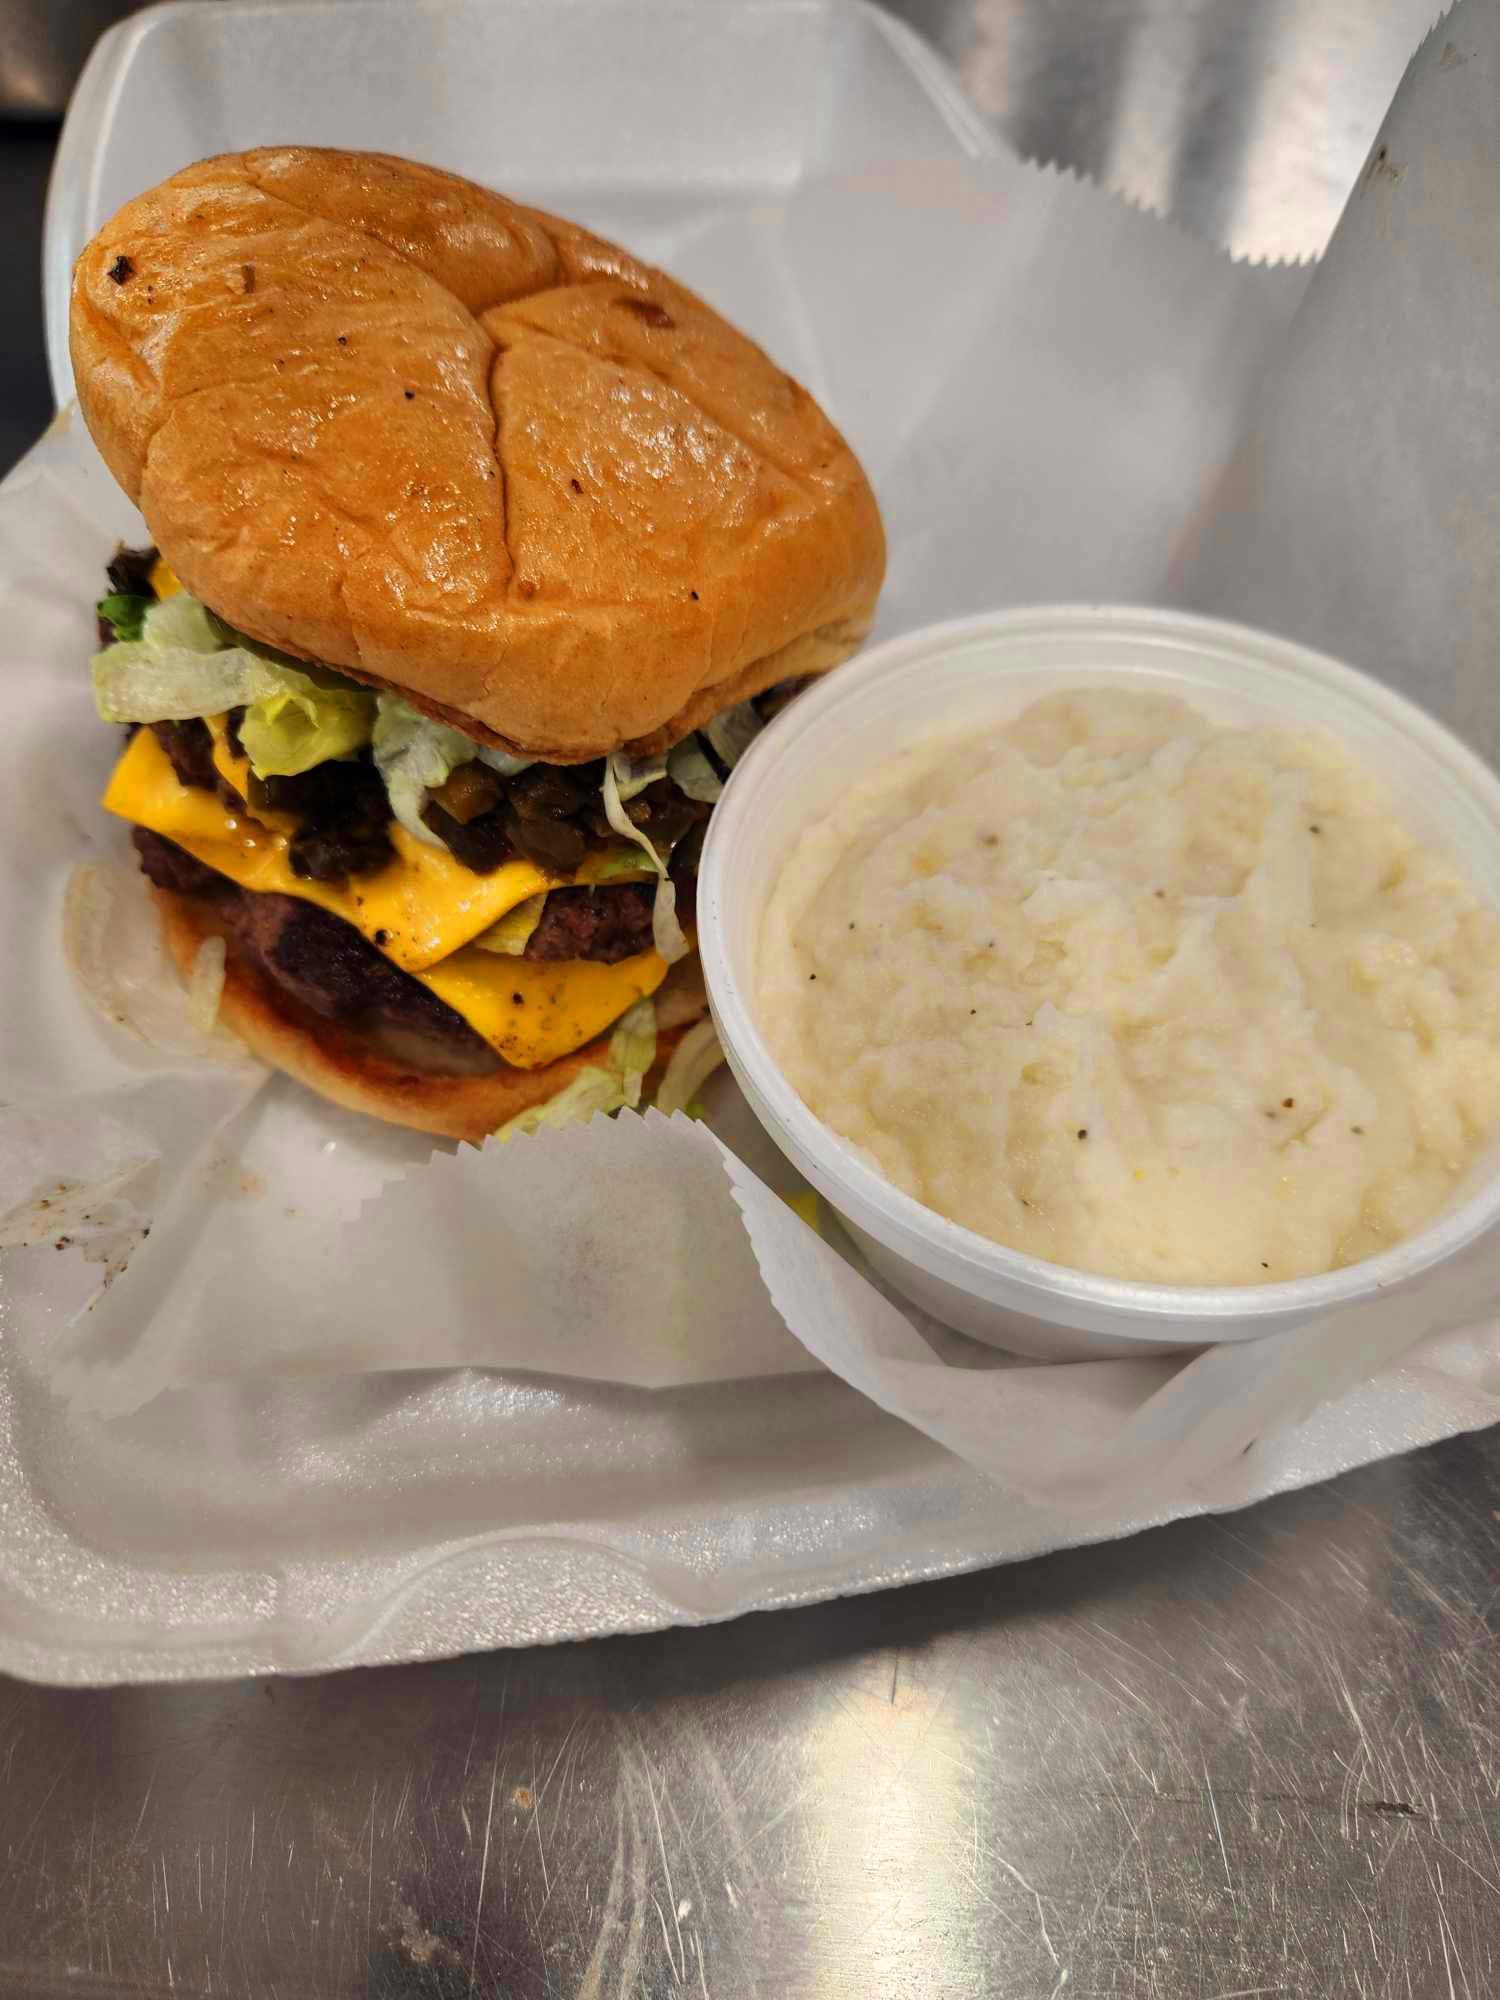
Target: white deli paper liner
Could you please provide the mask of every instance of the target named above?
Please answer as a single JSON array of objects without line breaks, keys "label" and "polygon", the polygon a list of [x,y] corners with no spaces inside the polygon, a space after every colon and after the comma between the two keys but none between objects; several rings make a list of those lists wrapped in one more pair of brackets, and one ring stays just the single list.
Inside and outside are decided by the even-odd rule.
[{"label": "white deli paper liner", "polygon": [[[1382,1384],[1350,1388],[1428,1333],[1473,1314],[1488,1285],[1460,1272],[1416,1310],[1403,1300],[1332,1327],[1171,1361],[1009,1366],[950,1337],[927,1337],[702,1130],[652,1115],[452,1157],[332,1111],[283,1084],[174,1058],[157,1073],[113,1050],[68,993],[55,938],[62,874],[68,862],[124,850],[93,804],[111,747],[90,724],[88,603],[110,545],[139,530],[76,423],[53,432],[0,491],[0,575],[20,676],[12,799],[0,801],[0,831],[17,854],[44,800],[51,810],[46,864],[9,885],[8,930],[20,963],[36,968],[0,1038],[9,1109],[0,1120],[0,1171],[15,1243],[37,1242],[35,1202],[48,1178],[87,1190],[114,1230],[153,1223],[96,1304],[79,1316],[78,1260],[13,1250],[12,1300],[29,1365],[84,1410],[127,1412],[156,1395],[238,1376],[483,1364],[661,1386],[763,1374],[817,1360],[1005,1486],[1059,1511],[1042,1543],[1151,1519],[1203,1504],[1231,1504],[1493,1416],[1500,1345],[1489,1332],[1436,1341]],[[1223,471],[1266,363],[1276,357],[1307,274],[1242,268],[1070,179],[1003,161],[809,185],[764,208],[701,218],[667,245],[638,240],[769,345],[830,406],[873,472],[892,534],[883,632],[1006,601],[1160,597],[1174,550],[1210,520],[1200,546],[1231,550],[1245,526]],[[1411,158],[1435,135],[1416,132],[1409,85],[1401,130]],[[1417,1427],[1394,1414],[1418,1377],[1426,1395]],[[1223,576],[1192,589],[1212,609],[1229,600]],[[1345,1396],[1291,1433],[1321,1398]]]},{"label": "white deli paper liner", "polygon": [[1169,593],[1180,602],[1267,627],[1349,659],[1421,701],[1494,763],[1500,756],[1496,667],[1500,657],[1500,507],[1500,371],[1495,362],[1500,323],[1500,259],[1496,246],[1496,170],[1500,155],[1500,11],[1491,0],[1464,0],[1434,28],[1410,65],[1275,369],[1266,379],[1228,476],[1176,564]]},{"label": "white deli paper liner", "polygon": [[[215,1139],[196,1200],[158,1228],[99,1303],[28,1357],[83,1414],[119,1416],[184,1383],[281,1375],[338,1374],[468,1366],[502,1367],[655,1388],[812,1370],[818,1362],[788,1331],[759,1279],[755,1256],[723,1182],[716,1142],[688,1118],[602,1118],[507,1146],[462,1147],[383,1187],[346,1221],[277,1153],[285,1130],[276,1093],[265,1093]],[[225,1199],[210,1183],[227,1169],[240,1184],[241,1199]],[[256,1281],[226,1285],[226,1274],[249,1270]],[[713,1310],[705,1312],[705,1281],[713,1284]]]}]

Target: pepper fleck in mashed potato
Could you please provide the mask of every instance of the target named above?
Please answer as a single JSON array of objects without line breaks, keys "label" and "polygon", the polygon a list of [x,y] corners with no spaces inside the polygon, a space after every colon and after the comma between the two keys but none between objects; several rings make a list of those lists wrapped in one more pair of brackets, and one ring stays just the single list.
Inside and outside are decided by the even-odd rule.
[{"label": "pepper fleck in mashed potato", "polygon": [[1500,1119],[1500,917],[1393,818],[1378,786],[1322,737],[1217,726],[1171,697],[1088,689],[1044,700],[990,735],[921,743],[885,763],[799,841],[767,906],[759,968],[760,1016],[775,1053],[808,1106],[913,1197],[974,1231],[1054,1263],[1151,1282],[1247,1284],[1322,1273],[1378,1252],[1430,1220]]}]

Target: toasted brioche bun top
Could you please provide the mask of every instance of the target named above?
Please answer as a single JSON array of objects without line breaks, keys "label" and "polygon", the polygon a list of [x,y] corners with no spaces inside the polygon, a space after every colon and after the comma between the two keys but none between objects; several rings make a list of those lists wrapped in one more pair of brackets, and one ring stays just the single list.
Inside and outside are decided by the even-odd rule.
[{"label": "toasted brioche bun top", "polygon": [[663,747],[719,709],[777,681],[836,665],[866,633],[885,567],[881,517],[857,459],[811,397],[723,319],[669,278],[587,231],[440,171],[382,155],[277,147],[202,161],[125,206],[82,252],[72,286],[71,350],[81,408],[97,445],[183,584],[235,626],[272,645],[386,686],[478,738],[559,762]]}]

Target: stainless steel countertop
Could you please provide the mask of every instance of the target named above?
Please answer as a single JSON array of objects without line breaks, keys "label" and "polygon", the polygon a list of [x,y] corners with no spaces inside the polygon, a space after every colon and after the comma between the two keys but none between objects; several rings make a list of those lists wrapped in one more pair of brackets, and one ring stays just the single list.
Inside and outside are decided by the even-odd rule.
[{"label": "stainless steel countertop", "polygon": [[[971,1577],[698,1631],[301,1680],[83,1694],[0,1683],[0,1991],[104,1994],[638,1996],[992,1996],[992,2000],[1244,2000],[1273,1995],[1472,2000],[1500,1990],[1500,1449],[1482,1434],[1252,1509]],[[955,58],[974,98],[1025,148],[1075,162],[1254,254],[1315,251],[1335,217],[1431,0],[904,0],[900,10]]]}]

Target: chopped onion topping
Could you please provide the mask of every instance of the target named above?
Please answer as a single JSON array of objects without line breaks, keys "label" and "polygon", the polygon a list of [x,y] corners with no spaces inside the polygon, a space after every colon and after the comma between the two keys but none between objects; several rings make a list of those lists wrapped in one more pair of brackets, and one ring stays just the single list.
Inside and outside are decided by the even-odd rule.
[{"label": "chopped onion topping", "polygon": [[187,987],[189,1020],[194,1030],[206,1039],[215,1027],[225,982],[227,947],[223,936],[210,936],[203,939],[195,956]]}]

